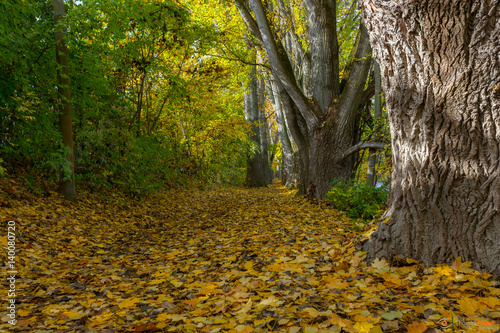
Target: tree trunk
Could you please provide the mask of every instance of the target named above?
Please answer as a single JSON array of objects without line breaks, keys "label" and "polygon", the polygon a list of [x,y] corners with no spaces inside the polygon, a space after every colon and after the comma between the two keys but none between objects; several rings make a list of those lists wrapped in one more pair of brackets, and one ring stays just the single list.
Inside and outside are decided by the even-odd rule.
[{"label": "tree trunk", "polygon": [[283,108],[276,84],[269,79],[268,85],[268,89],[271,103],[275,112],[278,133],[281,145],[282,155],[282,181],[285,186],[290,187],[292,186],[293,176],[293,154],[292,145],[289,137],[287,132],[286,125],[284,119],[284,115]]},{"label": "tree trunk", "polygon": [[[374,132],[372,136],[372,140],[378,141],[379,137],[377,127],[378,129],[378,120],[381,116],[381,85],[380,68],[376,61],[374,61],[374,70],[375,92],[374,115],[373,120]],[[376,186],[376,170],[377,150],[374,148],[370,148],[369,151],[368,161],[367,176],[367,183],[372,186]]]},{"label": "tree trunk", "polygon": [[62,26],[62,20],[65,14],[64,5],[63,0],[53,0],[53,6],[55,30],[56,52],[57,74],[58,105],[59,111],[59,129],[62,135],[63,145],[70,149],[66,157],[69,164],[71,172],[70,179],[67,179],[68,175],[62,170],[60,175],[58,192],[62,194],[68,201],[77,202],[74,174],[73,136],[72,129],[72,115],[70,91],[70,84],[68,58],[68,52],[64,38],[64,29]]},{"label": "tree trunk", "polygon": [[244,97],[245,103],[245,117],[247,122],[251,123],[251,138],[256,144],[259,150],[252,156],[247,158],[247,175],[245,185],[252,187],[258,187],[267,186],[268,182],[269,173],[267,170],[269,167],[267,153],[267,140],[264,144],[262,131],[267,129],[267,126],[264,126],[259,122],[263,120],[261,114],[262,112],[259,93],[259,84],[257,78],[256,67],[254,64],[249,75],[249,85]]},{"label": "tree trunk", "polygon": [[266,185],[272,183],[272,171],[270,167],[268,146],[269,142],[268,138],[269,134],[269,128],[265,112],[265,100],[266,96],[265,91],[265,83],[263,79],[257,80],[258,102],[258,127],[260,150],[261,167],[265,175],[266,179]]},{"label": "tree trunk", "polygon": [[471,261],[474,268],[500,274],[500,38],[500,2],[483,0],[461,0],[411,1],[407,3],[399,1],[361,0],[364,20],[367,24],[375,57],[380,66],[391,128],[393,163],[389,208],[382,220],[391,219],[381,224],[365,247],[370,258],[389,257],[398,254],[422,260],[425,264],[450,263],[457,257]]}]

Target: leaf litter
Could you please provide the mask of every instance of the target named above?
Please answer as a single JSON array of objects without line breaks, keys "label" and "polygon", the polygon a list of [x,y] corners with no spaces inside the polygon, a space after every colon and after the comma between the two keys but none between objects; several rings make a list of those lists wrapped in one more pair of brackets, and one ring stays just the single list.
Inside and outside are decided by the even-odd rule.
[{"label": "leaf litter", "polygon": [[[358,247],[374,231],[375,225],[362,232],[355,231],[350,221],[341,213],[320,204],[295,197],[295,193],[275,183],[267,189],[228,188],[208,191],[170,191],[142,200],[133,200],[112,192],[103,199],[88,193],[81,194],[78,206],[61,200],[57,195],[46,197],[25,194],[13,196],[2,192],[0,202],[5,231],[9,220],[16,220],[16,284],[17,324],[12,326],[3,312],[0,330],[39,332],[266,332],[272,331],[289,332],[494,332],[500,330],[500,292],[496,277],[472,270],[469,263],[456,259],[452,266],[425,267],[413,260],[401,258],[375,260],[370,266],[365,262],[366,255]],[[6,274],[7,251],[2,252],[2,272]],[[2,247],[7,248],[6,232],[1,233]],[[2,279],[4,290],[8,289],[7,279]]]}]

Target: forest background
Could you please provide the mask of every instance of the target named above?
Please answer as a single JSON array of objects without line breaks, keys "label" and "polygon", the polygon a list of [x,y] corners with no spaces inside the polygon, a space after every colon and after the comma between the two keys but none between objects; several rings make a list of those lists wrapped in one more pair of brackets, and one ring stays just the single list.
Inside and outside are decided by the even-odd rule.
[{"label": "forest background", "polygon": [[[56,61],[53,7],[50,2],[25,1],[21,2],[4,2],[3,12],[8,14],[2,24],[2,50],[0,67],[2,72],[1,99],[2,127],[1,174],[17,174],[32,191],[43,193],[54,188],[60,179],[74,179],[78,185],[94,190],[120,188],[132,196],[143,195],[160,188],[190,185],[204,187],[217,184],[242,184],[265,185],[280,173],[286,186],[297,186],[301,181],[297,171],[298,149],[280,111],[274,112],[280,103],[273,94],[269,64],[266,55],[249,34],[235,6],[224,2],[190,1],[179,2],[137,1],[98,1],[70,2],[66,4],[67,13],[58,24],[63,31],[67,50],[73,138],[74,172],[68,158],[68,145],[64,144],[59,124],[61,100],[58,94],[58,69],[62,71],[62,65]],[[360,15],[355,2],[339,1],[338,7],[340,58],[341,75],[352,67],[359,29]],[[371,95],[360,105],[356,127],[356,140],[369,141],[376,127],[387,139],[388,123],[381,118],[376,126],[373,116],[374,70],[373,65],[364,84]],[[280,19],[278,10],[272,19],[290,31],[307,48],[303,3],[290,3],[288,16]],[[247,176],[247,159],[260,161],[261,168],[266,174],[266,180],[253,180]],[[365,178],[367,154],[356,154],[356,166],[351,175]],[[257,113],[252,114],[248,102],[245,110],[244,95],[251,95],[252,84],[258,90]],[[380,159],[382,180],[388,180],[390,150]]]}]

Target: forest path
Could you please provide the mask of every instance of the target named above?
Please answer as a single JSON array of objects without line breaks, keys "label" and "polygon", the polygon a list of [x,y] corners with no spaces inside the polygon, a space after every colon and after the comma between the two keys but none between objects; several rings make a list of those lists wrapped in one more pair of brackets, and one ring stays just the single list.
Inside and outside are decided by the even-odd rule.
[{"label": "forest path", "polygon": [[[163,331],[186,332],[264,332],[273,330],[295,332],[319,332],[323,331],[370,332],[395,331],[423,332],[451,310],[484,323],[492,323],[486,315],[500,311],[500,294],[486,275],[475,272],[459,261],[454,268],[446,266],[426,270],[413,262],[401,261],[399,267],[392,267],[383,259],[367,267],[363,253],[356,251],[352,241],[365,237],[355,232],[342,214],[294,196],[293,192],[275,183],[268,188],[256,189],[235,188],[204,191],[169,192],[143,201],[134,201],[112,194],[101,200],[82,195],[78,206],[62,201],[56,196],[46,197],[21,196],[18,201],[0,197],[1,211],[5,221],[14,220],[16,224],[16,326],[12,327],[3,316],[0,329],[35,332],[148,332]],[[8,238],[4,237],[0,239],[5,247]],[[8,290],[8,283],[3,278],[3,287]]]}]

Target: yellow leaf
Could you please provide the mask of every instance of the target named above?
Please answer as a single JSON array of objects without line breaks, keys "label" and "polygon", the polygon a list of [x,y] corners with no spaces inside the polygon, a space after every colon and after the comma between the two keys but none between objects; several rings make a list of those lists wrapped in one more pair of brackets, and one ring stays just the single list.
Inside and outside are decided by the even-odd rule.
[{"label": "yellow leaf", "polygon": [[166,321],[169,317],[170,316],[166,313],[162,313],[157,316],[157,320],[161,322]]},{"label": "yellow leaf", "polygon": [[228,322],[226,319],[222,318],[218,318],[214,320],[213,324],[224,324]]},{"label": "yellow leaf", "polygon": [[176,249],[177,250],[174,250],[166,255],[167,260],[168,259],[171,259],[178,255],[180,252],[180,251]]},{"label": "yellow leaf", "polygon": [[137,305],[135,304],[140,302],[140,299],[138,298],[130,298],[118,303],[119,308],[122,308],[120,309],[135,307],[133,306]]},{"label": "yellow leaf", "polygon": [[21,308],[18,312],[19,316],[24,317],[28,315],[29,313],[29,312],[22,309]]},{"label": "yellow leaf", "polygon": [[270,305],[274,306],[278,305],[275,303],[279,300],[273,295],[272,295],[266,299],[262,300],[259,304],[260,305]]},{"label": "yellow leaf", "polygon": [[370,333],[371,329],[375,326],[373,324],[366,322],[359,323],[361,322],[359,322],[354,325],[354,328],[357,332],[362,333]]},{"label": "yellow leaf", "polygon": [[309,307],[304,309],[303,308],[302,312],[304,315],[314,319],[315,318],[317,318],[320,314],[315,308]]},{"label": "yellow leaf", "polygon": [[278,322],[279,325],[284,325],[288,323],[289,321],[289,319],[280,319]]},{"label": "yellow leaf", "polygon": [[205,323],[207,319],[206,317],[193,317],[195,318],[191,318],[192,321],[196,323]]},{"label": "yellow leaf", "polygon": [[290,262],[295,263],[303,263],[309,261],[310,259],[302,255],[298,255],[293,261]]},{"label": "yellow leaf", "polygon": [[3,236],[5,237],[0,237],[0,241],[3,246],[7,247],[8,245],[8,240],[7,236]]},{"label": "yellow leaf", "polygon": [[455,274],[452,268],[448,266],[440,266],[435,268],[436,273],[442,276],[451,276]]},{"label": "yellow leaf", "polygon": [[155,285],[160,284],[166,282],[166,280],[164,279],[155,279],[153,280],[152,280],[148,283],[151,285]]},{"label": "yellow leaf", "polygon": [[349,284],[348,282],[342,282],[341,280],[337,279],[336,280],[333,276],[329,276],[324,279],[324,283],[325,283],[327,288],[332,289],[342,289],[346,288]]},{"label": "yellow leaf", "polygon": [[373,261],[372,266],[373,267],[377,269],[381,269],[381,270],[388,267],[389,265],[385,259],[383,258],[380,260],[377,258]]},{"label": "yellow leaf", "polygon": [[457,302],[459,306],[460,310],[467,314],[472,315],[474,315],[478,308],[478,306],[477,301],[474,300],[470,298],[462,298],[464,299],[459,299]]},{"label": "yellow leaf", "polygon": [[203,287],[197,294],[198,295],[204,295],[213,294],[215,289],[217,288],[217,286],[213,284],[211,284]]},{"label": "yellow leaf", "polygon": [[186,319],[187,318],[183,315],[179,314],[175,314],[173,315],[169,315],[169,318],[173,321],[175,322],[180,321],[185,321]]},{"label": "yellow leaf", "polygon": [[77,312],[70,311],[66,311],[62,313],[68,317],[68,318],[72,320],[75,319],[80,319],[83,315]]},{"label": "yellow leaf", "polygon": [[485,304],[491,308],[492,309],[493,309],[500,306],[500,299],[496,297],[487,297],[483,298],[479,298],[478,301]]},{"label": "yellow leaf", "polygon": [[252,305],[252,301],[250,298],[247,303],[238,311],[235,313],[246,313],[250,311]]},{"label": "yellow leaf", "polygon": [[310,326],[306,326],[304,329],[304,333],[316,333],[318,332],[318,328],[316,327]]},{"label": "yellow leaf", "polygon": [[253,262],[248,261],[244,264],[244,268],[247,270],[252,270],[253,266]]}]

